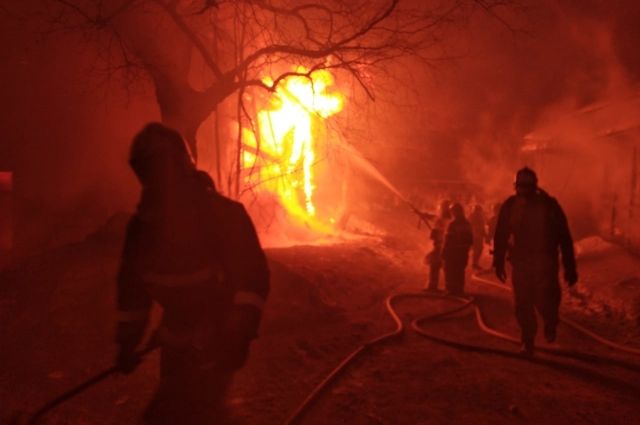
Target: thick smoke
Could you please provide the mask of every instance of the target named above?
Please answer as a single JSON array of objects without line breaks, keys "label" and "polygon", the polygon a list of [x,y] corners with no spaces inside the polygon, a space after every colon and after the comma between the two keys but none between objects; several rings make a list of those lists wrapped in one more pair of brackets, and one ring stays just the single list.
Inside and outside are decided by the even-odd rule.
[{"label": "thick smoke", "polygon": [[[525,164],[536,168],[543,187],[565,204],[578,237],[610,225],[611,198],[618,196],[618,209],[630,203],[631,155],[639,136],[638,91],[640,54],[639,5],[635,1],[597,2],[555,0],[525,4],[525,8],[504,12],[508,26],[489,15],[477,14],[441,49],[453,59],[434,62],[427,68],[415,63],[396,73],[411,76],[408,80],[381,96],[391,106],[372,111],[367,142],[362,142],[369,157],[377,159],[393,180],[403,183],[404,192],[422,194],[435,190],[439,181],[453,197],[457,187],[468,187],[478,201],[487,203],[503,199],[511,193],[514,172]],[[608,184],[625,188],[619,193],[604,193]]]},{"label": "thick smoke", "polygon": [[559,5],[558,21],[571,29],[569,41],[587,54],[583,70],[567,75],[568,86],[563,95],[540,111],[532,129],[525,137],[520,156],[539,168],[543,184],[566,205],[578,235],[600,233],[632,239],[637,238],[639,229],[632,224],[637,211],[638,189],[634,180],[637,173],[637,151],[640,138],[640,92],[638,68],[640,36],[637,23],[640,16],[638,2],[616,2],[611,7],[596,3],[592,9],[585,9],[573,3]]},{"label": "thick smoke", "polygon": [[[519,42],[515,54],[495,55],[509,59],[508,72],[500,72],[500,81],[487,96],[495,104],[482,108],[489,117],[475,123],[476,135],[469,134],[468,142],[464,145],[461,168],[470,179],[486,178],[487,195],[496,195],[508,187],[515,169],[526,164],[537,169],[542,185],[565,204],[577,236],[606,231],[619,232],[612,227],[628,227],[629,205],[637,195],[632,185],[634,147],[638,145],[640,118],[638,79],[639,37],[637,24],[639,8],[637,2],[617,2],[613,8],[597,2],[553,2],[540,10],[542,19],[532,28],[536,31],[530,39]],[[505,63],[494,63],[498,71],[504,71]],[[611,213],[619,217],[611,220]]]}]

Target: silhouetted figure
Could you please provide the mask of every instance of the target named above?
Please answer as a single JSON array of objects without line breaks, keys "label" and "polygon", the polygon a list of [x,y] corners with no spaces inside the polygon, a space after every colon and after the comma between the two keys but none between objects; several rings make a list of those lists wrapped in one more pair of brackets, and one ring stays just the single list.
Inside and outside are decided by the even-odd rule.
[{"label": "silhouetted figure", "polygon": [[163,308],[163,318],[155,335],[161,347],[161,367],[159,387],[144,416],[147,424],[217,424],[225,422],[223,399],[234,372],[245,364],[251,340],[255,338],[261,315],[261,309],[269,290],[269,274],[265,257],[251,221],[242,205],[219,195],[202,174],[197,173],[179,134],[159,124],[150,124],[134,138],[130,162],[142,185],[142,196],[136,212],[128,225],[122,261],[118,277],[117,301],[120,317],[117,332],[119,351],[117,362],[123,372],[128,373],[134,370],[139,361],[133,353],[144,334],[153,300]]},{"label": "silhouetted figure", "polygon": [[516,194],[505,201],[500,210],[494,241],[494,263],[497,277],[502,281],[506,281],[505,262],[506,254],[511,263],[516,317],[521,329],[522,343],[522,354],[532,355],[537,327],[535,309],[542,316],[544,323],[544,334],[547,341],[551,342],[555,340],[561,294],[558,277],[559,265],[558,248],[561,252],[564,269],[564,277],[569,286],[573,286],[578,280],[575,261],[573,243],[566,217],[558,202],[537,186],[537,177],[533,170],[525,167],[517,172],[515,186]]},{"label": "silhouetted figure", "polygon": [[486,230],[486,220],[482,206],[476,205],[474,208],[472,213],[469,218],[469,221],[471,225],[473,235],[472,256],[472,266],[476,269],[480,269],[479,261],[481,257],[484,247],[484,241],[487,233]]},{"label": "silhouetted figure", "polygon": [[487,220],[487,224],[486,243],[491,245],[493,242],[499,214],[502,204],[502,203],[494,203],[491,217]]},{"label": "silhouetted figure", "polygon": [[432,251],[427,255],[427,259],[430,270],[428,285],[426,290],[434,291],[438,290],[440,272],[442,265],[442,251],[445,231],[451,219],[450,205],[450,201],[445,200],[441,202],[440,209],[440,214],[435,222],[430,235],[433,245]]},{"label": "silhouetted figure", "polygon": [[473,242],[473,238],[471,226],[469,222],[465,217],[464,210],[461,204],[457,203],[451,207],[451,212],[453,219],[447,227],[442,253],[442,257],[444,261],[446,289],[449,294],[458,296],[464,294],[465,270],[468,263],[469,251]]}]

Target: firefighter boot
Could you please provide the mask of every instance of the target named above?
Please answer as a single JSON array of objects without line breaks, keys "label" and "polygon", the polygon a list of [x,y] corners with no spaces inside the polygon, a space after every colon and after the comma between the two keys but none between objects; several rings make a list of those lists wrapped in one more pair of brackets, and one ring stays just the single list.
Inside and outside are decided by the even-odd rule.
[{"label": "firefighter boot", "polygon": [[532,357],[534,353],[534,344],[533,340],[528,339],[523,341],[519,354],[520,354],[526,357]]}]

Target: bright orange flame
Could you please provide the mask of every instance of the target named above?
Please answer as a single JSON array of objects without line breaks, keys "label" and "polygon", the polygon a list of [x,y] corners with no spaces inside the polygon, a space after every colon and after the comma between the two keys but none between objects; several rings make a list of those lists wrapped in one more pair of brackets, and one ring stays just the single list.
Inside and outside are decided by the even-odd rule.
[{"label": "bright orange flame", "polygon": [[[327,88],[333,85],[333,76],[328,70],[320,70],[312,73],[310,78],[303,76],[293,76],[280,83],[276,91],[271,97],[269,107],[261,110],[257,114],[257,129],[258,137],[249,129],[243,129],[244,150],[243,155],[243,167],[247,172],[246,183],[260,183],[258,189],[270,192],[276,195],[280,203],[290,215],[317,231],[327,232],[331,228],[317,219],[313,196],[316,188],[313,167],[316,160],[316,147],[314,137],[314,125],[342,110],[344,101],[342,94],[327,92]],[[297,72],[306,74],[305,68],[298,68]],[[268,77],[263,80],[268,84],[273,83]]]}]

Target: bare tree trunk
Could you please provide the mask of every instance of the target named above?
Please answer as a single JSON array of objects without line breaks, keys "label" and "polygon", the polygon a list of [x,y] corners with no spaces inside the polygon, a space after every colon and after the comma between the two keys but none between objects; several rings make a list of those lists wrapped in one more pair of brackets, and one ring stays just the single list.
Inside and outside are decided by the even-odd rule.
[{"label": "bare tree trunk", "polygon": [[183,135],[193,157],[197,162],[198,156],[196,141],[196,133],[200,126],[215,109],[218,104],[236,90],[232,76],[221,76],[206,91],[196,91],[190,85],[188,80],[192,56],[194,50],[193,43],[188,34],[176,30],[176,24],[162,9],[150,8],[148,9],[135,9],[118,17],[113,23],[115,31],[138,60],[140,65],[148,72],[154,82],[155,94],[163,124],[175,129]]},{"label": "bare tree trunk", "polygon": [[[216,170],[216,182],[222,189],[222,174],[221,163],[222,165],[221,155],[222,151],[220,133],[220,108],[217,104],[214,111],[215,114],[214,119],[214,135]],[[213,31],[213,54],[215,59],[219,61],[220,50],[218,40],[219,35],[217,26],[214,26]]]},{"label": "bare tree trunk", "polygon": [[221,146],[220,129],[219,131],[220,122],[219,113],[220,109],[217,105],[214,112],[215,113],[214,120],[214,135],[216,170],[216,183],[219,187],[220,191],[222,186],[221,152],[222,152]]},{"label": "bare tree trunk", "polygon": [[238,129],[236,143],[235,173],[235,196],[237,199],[240,193],[242,165],[242,121],[243,123],[242,114],[242,97],[244,93],[243,89],[238,91],[237,111]]}]

